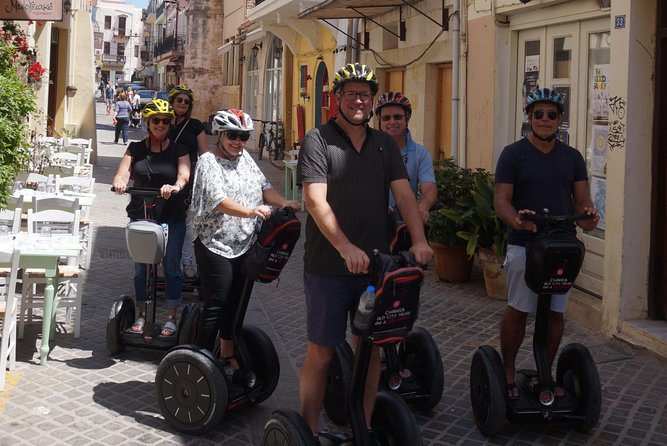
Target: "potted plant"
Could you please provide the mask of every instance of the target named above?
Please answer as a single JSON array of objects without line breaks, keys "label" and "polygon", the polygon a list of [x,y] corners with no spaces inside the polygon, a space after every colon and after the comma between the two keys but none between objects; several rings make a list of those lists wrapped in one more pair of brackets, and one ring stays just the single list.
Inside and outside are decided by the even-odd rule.
[{"label": "potted plant", "polygon": [[443,207],[431,213],[429,221],[429,242],[434,251],[437,271],[441,280],[457,283],[467,281],[470,277],[473,259],[466,254],[466,241],[457,235],[458,232],[472,230],[473,212],[469,207],[470,197],[470,192],[473,182],[473,170],[456,165],[453,158],[446,158],[434,162],[434,169],[438,192],[438,198]]},{"label": "potted plant", "polygon": [[506,275],[502,267],[508,242],[508,229],[504,222],[498,217],[493,208],[493,192],[494,188],[493,177],[490,173],[482,169],[478,169],[473,176],[473,182],[467,206],[472,215],[470,219],[472,223],[469,230],[461,230],[456,234],[467,242],[466,248],[468,256],[473,256],[477,251],[483,271],[488,296],[500,299],[506,299],[507,294],[506,283]]}]

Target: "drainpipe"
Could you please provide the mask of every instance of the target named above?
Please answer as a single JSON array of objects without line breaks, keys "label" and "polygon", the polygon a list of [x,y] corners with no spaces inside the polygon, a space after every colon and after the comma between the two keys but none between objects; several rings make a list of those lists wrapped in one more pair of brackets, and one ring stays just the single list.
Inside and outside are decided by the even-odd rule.
[{"label": "drainpipe", "polygon": [[454,0],[453,10],[455,15],[452,22],[452,112],[451,135],[451,140],[452,156],[456,164],[459,157],[459,104],[460,100],[459,83],[460,24],[460,0]]},{"label": "drainpipe", "polygon": [[359,44],[356,40],[358,35],[359,21],[361,19],[352,19],[352,26],[351,35],[355,39],[347,39],[351,43],[350,62],[354,63],[358,61],[359,48]]}]

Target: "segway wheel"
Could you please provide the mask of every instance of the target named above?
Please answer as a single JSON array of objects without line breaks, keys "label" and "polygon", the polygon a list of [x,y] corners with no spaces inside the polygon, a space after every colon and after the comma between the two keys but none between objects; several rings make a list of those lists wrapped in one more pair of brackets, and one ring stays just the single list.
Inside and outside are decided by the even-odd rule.
[{"label": "segway wheel", "polygon": [[423,442],[413,414],[408,405],[402,399],[392,392],[388,391],[379,391],[377,395],[371,423],[374,432],[380,444],[385,445],[408,445],[421,446]]},{"label": "segway wheel", "polygon": [[601,410],[601,386],[597,367],[587,348],[583,344],[573,343],[567,345],[559,356],[557,364],[557,382],[562,384],[567,392],[574,396],[577,402],[575,414],[583,418],[583,421],[575,423],[577,430],[584,433],[590,431],[598,422]]},{"label": "segway wheel", "polygon": [[350,399],[351,379],[354,355],[351,347],[345,340],[335,347],[335,354],[331,365],[328,371],[324,403],[325,410],[329,418],[337,425],[343,426],[349,424],[349,410],[348,403]]},{"label": "segway wheel", "polygon": [[501,358],[495,349],[489,346],[482,346],[474,353],[470,371],[470,395],[475,421],[480,432],[485,435],[496,435],[503,427],[506,419],[505,380]]},{"label": "segway wheel", "polygon": [[196,304],[189,304],[182,310],[181,320],[178,331],[178,345],[191,344],[195,344],[198,330],[201,313],[201,306]]},{"label": "segway wheel", "polygon": [[253,392],[251,396],[251,404],[255,405],[260,403],[265,400],[274,392],[279,380],[280,372],[280,364],[276,350],[270,338],[260,329],[251,325],[247,325],[243,327],[242,332],[248,350],[251,354],[251,359],[252,363],[251,368],[255,374],[260,386],[259,390]]},{"label": "segway wheel", "polygon": [[134,321],[135,315],[135,305],[133,299],[123,294],[112,306],[109,318],[106,328],[106,342],[107,348],[112,355],[119,354],[126,348],[122,341],[122,332],[130,328]]},{"label": "segway wheel", "polygon": [[309,427],[299,414],[292,410],[286,409],[282,409],[273,412],[271,419],[265,424],[261,446],[315,446],[316,444],[314,437]]},{"label": "segway wheel", "polygon": [[415,327],[402,343],[399,353],[399,363],[413,373],[420,384],[420,394],[424,397],[415,399],[412,403],[415,408],[422,411],[432,410],[441,400],[444,388],[444,370],[440,353],[437,345],[428,331],[419,327]]},{"label": "segway wheel", "polygon": [[214,359],[207,350],[197,350],[190,347],[176,347],[169,352],[160,363],[156,375],[155,381],[158,405],[166,421],[179,431],[191,434],[201,434],[218,425],[225,415],[228,402],[228,391],[227,384],[222,371],[216,364]]}]

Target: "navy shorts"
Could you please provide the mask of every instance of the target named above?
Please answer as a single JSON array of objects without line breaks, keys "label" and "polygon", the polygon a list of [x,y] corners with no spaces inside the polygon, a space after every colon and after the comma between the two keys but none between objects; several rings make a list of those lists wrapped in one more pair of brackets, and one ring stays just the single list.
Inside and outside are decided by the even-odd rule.
[{"label": "navy shorts", "polygon": [[[348,316],[353,319],[361,295],[369,284],[370,280],[368,276],[347,276],[339,275],[329,276],[304,273],[304,288],[307,310],[307,340],[319,346],[335,346],[345,340]],[[356,330],[352,327],[352,332],[356,335]]]}]

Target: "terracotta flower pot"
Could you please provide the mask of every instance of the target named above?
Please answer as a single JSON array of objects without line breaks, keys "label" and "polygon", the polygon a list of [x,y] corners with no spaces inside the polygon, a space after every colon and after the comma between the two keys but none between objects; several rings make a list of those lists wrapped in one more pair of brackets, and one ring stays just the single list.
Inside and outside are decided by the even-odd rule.
[{"label": "terracotta flower pot", "polygon": [[502,268],[503,264],[502,260],[497,260],[493,252],[487,249],[480,249],[478,255],[483,272],[487,296],[501,300],[507,300],[506,271]]},{"label": "terracotta flower pot", "polygon": [[466,246],[451,246],[443,245],[438,243],[430,242],[435,257],[436,269],[441,280],[452,283],[460,283],[468,281],[470,277],[474,259],[466,254]]}]

